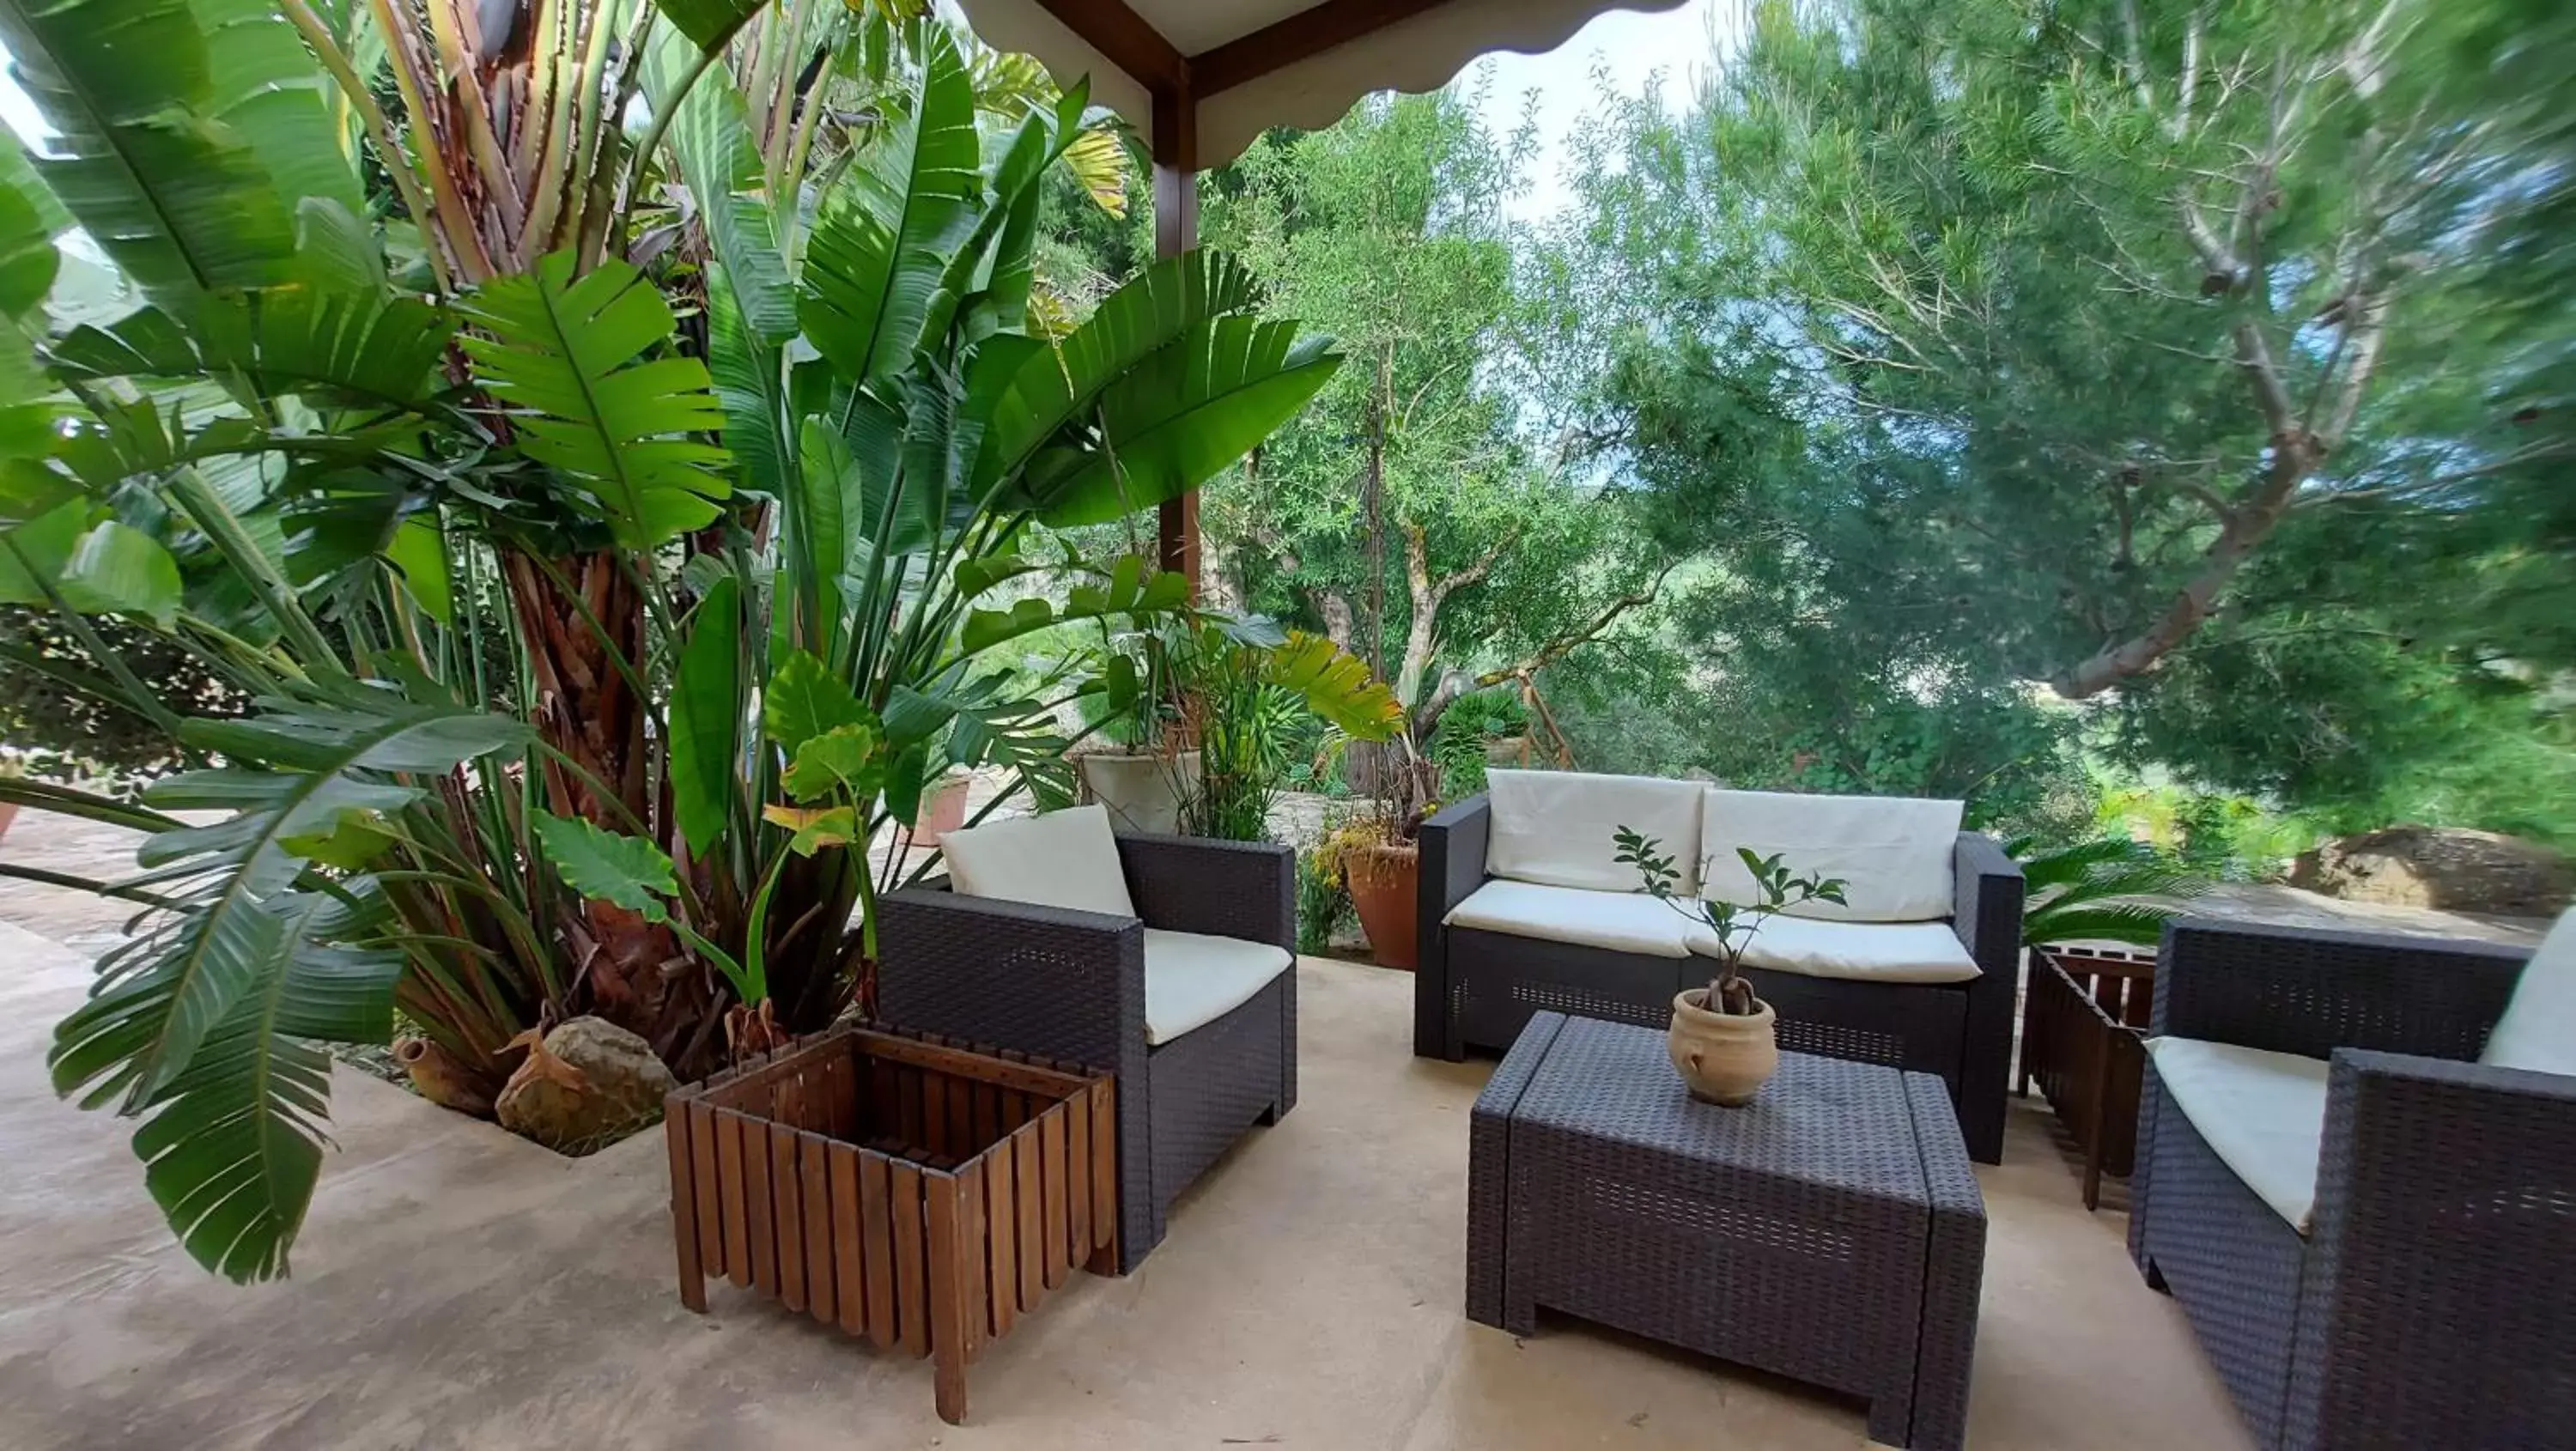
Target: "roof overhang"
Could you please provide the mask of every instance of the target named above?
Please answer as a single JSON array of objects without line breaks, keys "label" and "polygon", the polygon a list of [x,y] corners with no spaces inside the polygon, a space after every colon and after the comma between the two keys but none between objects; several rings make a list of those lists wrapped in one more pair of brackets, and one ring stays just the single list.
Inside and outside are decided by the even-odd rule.
[{"label": "roof overhang", "polygon": [[[1680,0],[1224,0],[956,0],[979,36],[993,46],[1036,56],[1062,85],[1088,75],[1093,102],[1112,108],[1155,139],[1158,161],[1195,170],[1231,161],[1263,131],[1276,126],[1316,129],[1331,125],[1365,94],[1385,90],[1424,92],[1443,86],[1477,57],[1496,51],[1541,52],[1557,48],[1593,17],[1609,10],[1671,10]],[[1190,137],[1169,155],[1175,136]]]}]

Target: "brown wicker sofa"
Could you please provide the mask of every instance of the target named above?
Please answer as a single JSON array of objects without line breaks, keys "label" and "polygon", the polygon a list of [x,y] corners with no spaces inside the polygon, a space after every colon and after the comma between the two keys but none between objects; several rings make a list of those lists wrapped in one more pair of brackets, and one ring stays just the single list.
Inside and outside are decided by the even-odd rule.
[{"label": "brown wicker sofa", "polygon": [[[2576,1429],[2576,1076],[2476,1062],[2504,1038],[2500,1023],[2529,973],[2526,952],[2491,945],[2182,920],[2168,927],[2160,959],[2133,1185],[2130,1251],[2150,1283],[2173,1294],[2263,1448],[2536,1448],[2569,1446]],[[2206,1076],[2212,1055],[2242,1071],[2273,1074],[2301,1098],[2303,1162],[2285,1191],[2278,1179],[2290,1134],[2262,1132],[2267,1110],[2245,1089],[2214,1097]],[[2576,962],[2561,961],[2557,1022],[2544,1036],[2576,1056],[2565,1014],[2576,998]],[[2576,926],[2558,932],[2576,959]]]},{"label": "brown wicker sofa", "polygon": [[[1120,915],[962,894],[945,879],[880,899],[879,1013],[888,1023],[1091,1065],[1116,1074],[1121,1193],[1120,1273],[1132,1269],[1163,1239],[1172,1201],[1252,1126],[1277,1122],[1297,1099],[1293,854],[1283,845],[1120,834],[1114,848],[1135,915]],[[1272,945],[1291,955],[1291,965],[1238,1005],[1168,1041],[1149,1042],[1148,931]],[[954,836],[944,846],[957,862]]]},{"label": "brown wicker sofa", "polygon": [[[1977,968],[1969,981],[1936,983],[1868,981],[1748,967],[1760,995],[1777,1013],[1782,1048],[1927,1072],[1945,1080],[1972,1158],[1989,1164],[2000,1160],[2021,952],[2022,873],[1993,841],[1977,833],[1958,833],[1951,851],[1951,895],[1947,924]],[[1507,1050],[1534,1012],[1544,1009],[1659,1028],[1668,1024],[1673,996],[1708,979],[1707,956],[1674,958],[1449,924],[1451,913],[1495,878],[1488,868],[1493,816],[1488,795],[1453,803],[1421,828],[1415,1028],[1416,1055],[1457,1060],[1469,1050]]]}]

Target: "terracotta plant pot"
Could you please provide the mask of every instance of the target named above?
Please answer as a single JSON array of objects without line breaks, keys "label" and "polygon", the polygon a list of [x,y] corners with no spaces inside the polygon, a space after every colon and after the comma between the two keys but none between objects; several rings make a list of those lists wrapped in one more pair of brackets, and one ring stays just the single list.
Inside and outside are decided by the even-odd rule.
[{"label": "terracotta plant pot", "polygon": [[962,829],[965,821],[971,777],[963,773],[954,773],[943,777],[924,791],[914,826],[913,846],[936,847],[945,833]]},{"label": "terracotta plant pot", "polygon": [[498,1084],[462,1063],[438,1044],[426,1038],[408,1037],[397,1041],[392,1048],[394,1059],[403,1066],[416,1090],[426,1099],[454,1111],[485,1119],[494,1118]]},{"label": "terracotta plant pot", "polygon": [[1106,806],[1114,829],[1153,834],[1177,834],[1180,829],[1181,803],[1197,787],[1200,774],[1200,756],[1196,750],[1186,750],[1169,757],[1156,753],[1135,754],[1102,752],[1073,756],[1086,800]]},{"label": "terracotta plant pot", "polygon": [[1736,1108],[1750,1103],[1778,1066],[1774,1011],[1757,999],[1753,1015],[1720,1014],[1705,1009],[1706,988],[1688,990],[1675,996],[1668,1040],[1669,1056],[1695,1099]]},{"label": "terracotta plant pot", "polygon": [[0,803],[0,839],[4,839],[17,816],[20,808],[18,803]]},{"label": "terracotta plant pot", "polygon": [[1419,848],[1413,843],[1352,846],[1341,853],[1345,880],[1375,960],[1379,965],[1411,971],[1417,966]]}]

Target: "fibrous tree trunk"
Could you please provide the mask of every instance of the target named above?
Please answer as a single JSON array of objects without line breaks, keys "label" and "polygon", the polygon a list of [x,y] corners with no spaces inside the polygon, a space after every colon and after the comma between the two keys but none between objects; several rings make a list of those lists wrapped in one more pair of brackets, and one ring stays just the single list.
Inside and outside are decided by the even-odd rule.
[{"label": "fibrous tree trunk", "polygon": [[[646,656],[644,602],[625,561],[605,551],[547,561],[509,551],[502,564],[535,698],[532,720],[546,744],[581,769],[548,757],[540,770],[548,810],[629,835],[653,818],[646,725],[648,706],[627,674]],[[668,928],[612,903],[586,898],[566,930],[573,974],[568,1010],[593,1012],[642,1036],[680,1072],[713,1040],[704,1030],[715,1007],[712,986]]]}]

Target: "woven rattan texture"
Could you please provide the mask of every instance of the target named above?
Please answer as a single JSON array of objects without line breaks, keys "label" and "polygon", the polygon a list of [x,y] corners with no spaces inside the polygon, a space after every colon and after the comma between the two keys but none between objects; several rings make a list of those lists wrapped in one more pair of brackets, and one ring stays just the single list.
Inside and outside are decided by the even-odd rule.
[{"label": "woven rattan texture", "polygon": [[1789,1053],[1752,1107],[1728,1110],[1691,1101],[1667,1059],[1661,1032],[1540,1012],[1489,1084],[1471,1119],[1469,1314],[1520,1334],[1532,1333],[1541,1306],[1867,1398],[1873,1438],[1896,1445],[1956,1447],[1962,1433],[1984,1243],[1984,1210],[1944,1088],[1935,1079],[1874,1065]]},{"label": "woven rattan texture", "polygon": [[2576,1438],[2576,1079],[2480,1066],[2472,1062],[2520,975],[2522,954],[2485,945],[2182,922],[2169,929],[2160,958],[2154,1031],[2333,1058],[2313,1218],[2303,1237],[2250,1193],[2171,1103],[2150,1066],[2142,1107],[2130,1248],[2145,1270],[2174,1294],[2260,1444],[2268,1448],[2567,1448]]}]

